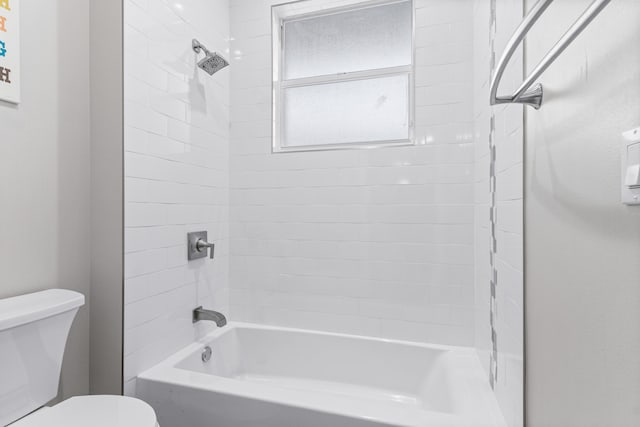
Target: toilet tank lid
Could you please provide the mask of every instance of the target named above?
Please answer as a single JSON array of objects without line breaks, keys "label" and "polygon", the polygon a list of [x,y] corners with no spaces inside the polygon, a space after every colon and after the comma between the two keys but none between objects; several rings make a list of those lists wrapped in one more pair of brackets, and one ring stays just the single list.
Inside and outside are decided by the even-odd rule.
[{"label": "toilet tank lid", "polygon": [[2,331],[49,317],[78,308],[83,305],[85,300],[84,295],[74,291],[59,289],[51,289],[45,291],[13,297],[0,300],[0,331]]}]

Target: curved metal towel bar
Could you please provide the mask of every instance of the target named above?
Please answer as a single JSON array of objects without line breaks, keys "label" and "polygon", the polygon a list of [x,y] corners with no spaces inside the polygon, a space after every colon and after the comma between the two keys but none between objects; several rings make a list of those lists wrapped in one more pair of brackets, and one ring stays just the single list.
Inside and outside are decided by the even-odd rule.
[{"label": "curved metal towel bar", "polygon": [[539,110],[543,100],[543,88],[541,84],[532,85],[541,75],[608,4],[612,0],[594,0],[586,10],[545,56],[524,81],[512,96],[498,96],[497,91],[507,65],[518,47],[525,38],[527,34],[548,7],[555,0],[540,0],[533,7],[518,27],[514,34],[507,44],[505,51],[500,60],[490,85],[490,105],[510,103],[517,103],[529,105]]}]

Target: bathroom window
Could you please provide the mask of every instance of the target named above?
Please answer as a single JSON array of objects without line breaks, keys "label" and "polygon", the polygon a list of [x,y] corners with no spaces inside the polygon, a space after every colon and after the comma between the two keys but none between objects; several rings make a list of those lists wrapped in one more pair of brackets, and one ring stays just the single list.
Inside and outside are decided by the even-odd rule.
[{"label": "bathroom window", "polygon": [[298,151],[411,144],[413,131],[413,5],[411,0],[357,3],[347,0],[332,2],[332,8],[327,9],[327,1],[307,0],[273,7],[274,28],[273,89],[274,108],[273,152]]}]

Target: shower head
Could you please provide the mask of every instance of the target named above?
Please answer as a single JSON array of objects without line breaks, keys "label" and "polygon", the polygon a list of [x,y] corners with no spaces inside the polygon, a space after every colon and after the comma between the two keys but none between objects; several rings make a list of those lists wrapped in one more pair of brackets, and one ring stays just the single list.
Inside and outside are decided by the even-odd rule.
[{"label": "shower head", "polygon": [[197,40],[193,38],[192,45],[193,50],[197,53],[204,51],[205,57],[197,63],[198,67],[205,71],[210,75],[212,75],[229,65],[228,61],[216,52],[211,52],[203,45]]}]

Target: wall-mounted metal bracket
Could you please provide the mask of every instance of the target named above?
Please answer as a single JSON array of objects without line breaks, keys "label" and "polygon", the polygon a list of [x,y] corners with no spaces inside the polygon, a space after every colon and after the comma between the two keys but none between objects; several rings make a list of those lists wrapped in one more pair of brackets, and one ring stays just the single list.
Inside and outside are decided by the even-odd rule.
[{"label": "wall-mounted metal bracket", "polygon": [[504,53],[498,63],[496,71],[492,78],[490,86],[490,105],[513,103],[525,104],[537,109],[541,107],[543,100],[543,87],[539,84],[533,86],[536,81],[546,70],[612,0],[594,0],[586,10],[544,57],[515,92],[514,94],[507,96],[498,96],[497,92],[502,78],[508,64],[516,50],[524,40],[527,34],[554,0],[539,0],[531,9],[508,42]]}]

